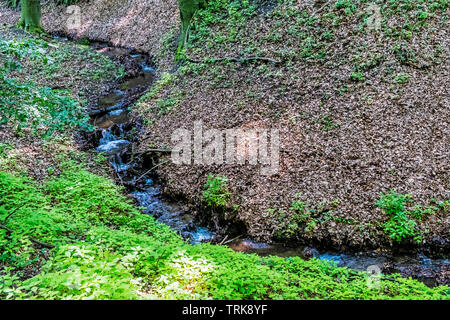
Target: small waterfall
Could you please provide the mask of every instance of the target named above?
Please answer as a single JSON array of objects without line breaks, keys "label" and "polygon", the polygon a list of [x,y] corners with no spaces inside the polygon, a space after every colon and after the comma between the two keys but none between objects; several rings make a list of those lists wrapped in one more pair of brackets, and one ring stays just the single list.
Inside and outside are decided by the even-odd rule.
[{"label": "small waterfall", "polygon": [[100,138],[99,143],[99,145],[103,145],[107,144],[107,143],[112,141],[117,140],[117,137],[111,133],[112,132],[108,129],[103,129],[102,132],[102,138]]}]

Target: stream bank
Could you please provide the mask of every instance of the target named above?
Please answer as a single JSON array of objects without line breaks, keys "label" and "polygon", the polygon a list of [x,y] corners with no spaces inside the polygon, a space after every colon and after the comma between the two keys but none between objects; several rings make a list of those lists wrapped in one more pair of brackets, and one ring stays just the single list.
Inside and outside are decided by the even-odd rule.
[{"label": "stream bank", "polygon": [[239,225],[235,229],[233,233],[225,234],[218,225],[208,221],[208,214],[200,204],[195,212],[180,199],[171,199],[163,194],[154,169],[161,164],[158,153],[138,154],[133,151],[139,143],[139,133],[143,126],[141,119],[131,117],[129,108],[142,96],[151,85],[155,77],[155,69],[146,53],[139,53],[129,49],[112,47],[104,43],[92,42],[91,46],[94,50],[101,52],[125,67],[128,76],[116,86],[107,90],[96,102],[91,104],[88,111],[93,123],[99,128],[92,134],[83,133],[84,147],[93,148],[107,155],[109,163],[114,170],[118,182],[127,188],[128,194],[142,209],[142,213],[154,215],[159,221],[168,225],[193,244],[207,242],[226,244],[233,250],[261,255],[273,255],[285,257],[298,256],[307,259],[314,257],[318,259],[333,261],[339,266],[365,271],[370,266],[376,265],[383,273],[399,272],[402,276],[416,278],[431,287],[450,283],[450,261],[446,259],[432,259],[420,252],[412,254],[405,253],[399,254],[378,251],[354,253],[343,253],[330,250],[305,246],[289,247],[282,244],[270,244],[263,242],[256,242],[248,238],[244,227]]}]

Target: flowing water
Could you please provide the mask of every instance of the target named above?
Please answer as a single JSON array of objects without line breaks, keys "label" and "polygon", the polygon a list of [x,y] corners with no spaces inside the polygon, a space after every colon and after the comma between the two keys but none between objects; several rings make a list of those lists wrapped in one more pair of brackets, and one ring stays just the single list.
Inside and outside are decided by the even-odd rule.
[{"label": "flowing water", "polygon": [[[130,122],[128,108],[130,94],[142,95],[152,82],[154,78],[154,69],[148,64],[147,57],[140,54],[129,54],[129,58],[139,64],[141,70],[136,76],[128,79],[116,88],[98,99],[96,108],[90,113],[94,123],[101,131],[96,150],[107,155],[109,162],[114,169],[121,182],[128,186],[133,186],[130,196],[134,198],[142,209],[143,213],[154,215],[159,221],[168,225],[193,244],[212,241],[216,236],[215,232],[204,226],[197,225],[193,215],[183,209],[182,205],[164,198],[161,193],[160,187],[151,174],[132,173],[135,164],[130,161],[130,148],[132,144],[127,138],[129,134],[126,124]],[[328,251],[320,251],[309,247],[300,247],[292,248],[279,244],[271,244],[256,242],[250,239],[235,239],[227,243],[233,250],[263,255],[275,255],[284,257],[297,256],[307,259],[313,257],[324,260],[333,261],[339,266],[365,271],[370,266],[378,266],[383,273],[398,272],[405,276],[412,276],[431,286],[450,283],[450,261],[446,259],[431,259],[423,255],[392,255],[372,253],[351,254]],[[94,48],[102,52],[110,53],[115,51],[105,45],[98,45]]]},{"label": "flowing water", "polygon": [[[159,186],[150,175],[129,175],[127,171],[134,165],[124,160],[128,158],[129,148],[132,143],[126,138],[129,134],[125,128],[126,124],[130,121],[128,107],[128,98],[130,94],[143,94],[153,81],[155,70],[149,65],[146,56],[139,54],[129,54],[128,58],[135,61],[140,67],[140,72],[134,77],[129,78],[119,85],[119,89],[114,89],[98,99],[96,108],[90,113],[96,126],[101,129],[101,136],[96,150],[107,155],[109,162],[121,180],[128,179],[130,185],[135,185],[138,179],[145,182],[140,189],[133,190],[130,194],[137,202],[145,214],[152,214],[161,222],[170,226],[194,244],[206,241],[211,241],[216,234],[207,228],[195,225],[193,216],[183,210],[181,206],[162,197]],[[112,50],[106,46],[97,45],[98,52],[107,52],[111,54]]]},{"label": "flowing water", "polygon": [[233,249],[237,251],[249,253],[255,253],[262,256],[273,255],[284,257],[298,256],[304,259],[308,259],[312,257],[333,262],[340,266],[362,271],[367,271],[369,267],[377,266],[382,273],[390,273],[394,272],[399,273],[406,277],[413,277],[423,282],[427,285],[431,287],[441,284],[449,284],[450,266],[450,260],[446,259],[431,259],[423,254],[412,254],[414,255],[370,252],[354,253],[342,253],[330,250],[320,251],[310,247],[288,247],[281,244],[269,244],[261,242],[256,242],[250,239],[245,239],[232,242],[229,246]]}]

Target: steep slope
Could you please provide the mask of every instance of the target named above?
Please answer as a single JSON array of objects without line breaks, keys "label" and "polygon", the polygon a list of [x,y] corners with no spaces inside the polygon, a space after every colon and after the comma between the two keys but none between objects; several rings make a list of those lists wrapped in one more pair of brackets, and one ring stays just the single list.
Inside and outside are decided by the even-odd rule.
[{"label": "steep slope", "polygon": [[[100,1],[80,2],[82,27],[73,31],[65,30],[65,6],[45,7],[43,26],[50,31],[66,31],[80,37],[99,39],[150,52],[158,66],[160,79],[137,106],[136,114],[144,118],[147,125],[140,148],[172,146],[171,135],[179,128],[193,129],[195,121],[202,120],[204,129],[263,128],[280,130],[280,170],[273,176],[262,176],[258,165],[175,165],[169,161],[157,170],[165,182],[165,192],[184,196],[194,205],[204,201],[203,190],[208,175],[225,176],[231,196],[226,205],[234,209],[225,218],[244,223],[250,235],[259,239],[316,243],[335,246],[368,247],[391,246],[397,242],[448,251],[450,218],[447,211],[450,197],[449,157],[449,39],[448,0],[363,1],[357,0],[322,1],[262,0],[211,0],[207,9],[198,11],[191,25],[185,63],[174,67],[173,61],[179,31],[176,1],[130,1],[123,3]],[[390,197],[400,205],[397,214],[391,216],[380,201]],[[0,21],[10,20],[11,11],[1,11]],[[410,193],[412,200],[401,200]]]},{"label": "steep slope", "polygon": [[[448,251],[450,218],[448,214],[449,184],[449,53],[448,1],[334,1],[316,4],[312,1],[222,1],[210,1],[210,8],[198,12],[191,26],[190,43],[186,52],[187,62],[172,75],[163,77],[157,88],[141,101],[137,111],[149,121],[146,139],[156,146],[171,145],[170,136],[179,127],[193,130],[195,121],[202,120],[204,129],[255,128],[276,128],[280,130],[280,171],[270,177],[259,175],[259,166],[237,165],[195,166],[167,164],[159,170],[167,183],[167,191],[201,201],[203,188],[209,173],[228,177],[228,186],[232,196],[228,204],[240,206],[234,218],[245,222],[251,236],[261,239],[303,240],[338,246],[374,247],[395,243],[396,234],[398,242],[444,248]],[[414,200],[405,204],[409,209],[406,216],[388,225],[389,216],[374,204],[382,193],[387,194],[392,188],[399,194],[411,194]],[[238,63],[238,59],[255,56],[272,60],[257,59]],[[299,210],[294,208],[293,201],[309,203]]]}]

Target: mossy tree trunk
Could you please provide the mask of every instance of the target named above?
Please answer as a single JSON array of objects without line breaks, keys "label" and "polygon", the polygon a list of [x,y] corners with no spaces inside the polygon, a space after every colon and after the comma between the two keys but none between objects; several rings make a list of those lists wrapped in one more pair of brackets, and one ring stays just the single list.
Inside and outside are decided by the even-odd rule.
[{"label": "mossy tree trunk", "polygon": [[35,32],[39,33],[43,32],[41,24],[41,15],[42,17],[41,11],[40,0],[21,0],[21,17],[18,23],[18,27],[30,32]]},{"label": "mossy tree trunk", "polygon": [[195,13],[198,9],[206,7],[207,0],[178,0],[181,22],[181,33],[178,48],[178,53],[184,48],[187,38],[188,34],[188,30],[192,19]]}]

